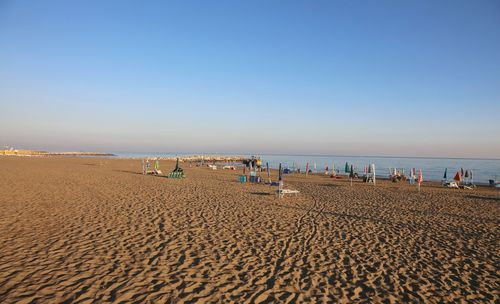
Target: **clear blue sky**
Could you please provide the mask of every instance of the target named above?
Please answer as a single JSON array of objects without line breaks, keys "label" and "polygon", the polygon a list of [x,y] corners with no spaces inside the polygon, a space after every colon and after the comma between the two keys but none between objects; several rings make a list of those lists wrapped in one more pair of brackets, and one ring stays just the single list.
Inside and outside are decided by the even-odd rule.
[{"label": "clear blue sky", "polygon": [[0,1],[0,145],[56,150],[268,153],[444,156],[500,158],[500,1],[184,1]]}]

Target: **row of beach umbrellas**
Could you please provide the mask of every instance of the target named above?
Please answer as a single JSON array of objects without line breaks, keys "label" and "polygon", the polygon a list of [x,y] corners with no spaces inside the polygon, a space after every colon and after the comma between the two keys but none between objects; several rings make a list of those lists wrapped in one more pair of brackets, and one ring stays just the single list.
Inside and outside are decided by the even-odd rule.
[{"label": "row of beach umbrellas", "polygon": [[[460,182],[464,180],[464,179],[468,179],[473,180],[473,171],[471,170],[465,170],[465,172],[463,168],[461,168],[460,171],[457,171],[453,179],[458,182]],[[443,177],[444,180],[447,180],[447,168],[445,168],[445,171]]]}]

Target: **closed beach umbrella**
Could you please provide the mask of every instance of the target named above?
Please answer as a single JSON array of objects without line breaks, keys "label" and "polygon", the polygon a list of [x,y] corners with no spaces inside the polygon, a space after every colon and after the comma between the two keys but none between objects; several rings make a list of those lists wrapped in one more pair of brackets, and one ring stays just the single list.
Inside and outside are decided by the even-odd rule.
[{"label": "closed beach umbrella", "polygon": [[352,178],[354,177],[354,168],[352,164],[351,164],[350,168],[350,172],[349,177]]},{"label": "closed beach umbrella", "polygon": [[349,167],[348,162],[346,162],[345,167],[345,173],[349,173]]},{"label": "closed beach umbrella", "polygon": [[443,179],[447,179],[447,168],[445,168],[445,173],[444,171]]},{"label": "closed beach umbrella", "polygon": [[467,169],[465,172],[465,177],[468,178],[469,176],[469,172]]},{"label": "closed beach umbrella", "polygon": [[282,166],[280,162],[279,167],[279,179],[278,177],[279,181],[282,181]]},{"label": "closed beach umbrella", "polygon": [[463,178],[464,174],[464,171],[463,166],[460,171],[460,174]]},{"label": "closed beach umbrella", "polygon": [[370,166],[370,170],[373,175],[373,181],[375,185],[376,182],[376,175],[375,168],[375,164],[371,164]]},{"label": "closed beach umbrella", "polygon": [[455,181],[460,182],[461,181],[461,177],[460,172],[457,172],[454,178]]},{"label": "closed beach umbrella", "polygon": [[420,193],[420,186],[423,180],[423,176],[422,171],[423,170],[419,169],[419,172],[417,180],[418,190]]},{"label": "closed beach umbrella", "polygon": [[306,163],[306,176],[308,174],[309,168],[309,163]]},{"label": "closed beach umbrella", "polygon": [[266,163],[266,168],[268,177],[268,181],[271,182],[270,173],[269,165],[267,161]]}]

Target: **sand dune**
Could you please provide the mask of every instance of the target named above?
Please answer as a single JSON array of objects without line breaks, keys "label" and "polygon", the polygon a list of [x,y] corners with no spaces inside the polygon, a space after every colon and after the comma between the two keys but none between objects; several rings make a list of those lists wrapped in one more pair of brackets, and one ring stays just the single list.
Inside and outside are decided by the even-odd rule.
[{"label": "sand dune", "polygon": [[[493,198],[496,191],[484,188],[471,191],[442,189],[428,183],[420,193],[406,185],[381,182],[375,187],[357,182],[351,188],[346,181],[333,180],[323,176],[303,176],[285,175],[287,185],[302,192],[299,196],[277,200],[269,186],[237,183],[235,171],[212,171],[205,168],[186,168],[188,179],[179,180],[140,175],[140,161],[90,158],[20,158],[2,157],[0,163],[0,303],[90,303],[94,302],[161,303],[229,303],[380,302],[391,303],[414,302],[460,302],[473,301],[494,303],[499,301],[499,201]],[[163,161],[162,170],[167,173],[174,162]]]}]

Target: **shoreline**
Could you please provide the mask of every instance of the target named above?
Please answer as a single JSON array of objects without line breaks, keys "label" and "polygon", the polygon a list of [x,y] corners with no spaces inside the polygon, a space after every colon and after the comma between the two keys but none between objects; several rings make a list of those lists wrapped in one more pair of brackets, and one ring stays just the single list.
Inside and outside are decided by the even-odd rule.
[{"label": "shoreline", "polygon": [[[88,157],[96,159],[109,160],[115,159],[120,160],[135,160],[139,161],[144,159],[152,161],[156,160],[163,161],[171,161],[175,162],[178,158],[180,163],[197,162],[228,162],[226,163],[240,162],[249,158],[248,156],[237,156],[229,155],[231,156],[211,155],[192,155],[175,157],[167,156],[160,156],[156,157],[152,156],[145,157],[135,156],[122,156],[110,153],[92,152],[43,152],[46,154],[41,154],[25,155],[21,154],[17,155],[11,154],[6,155],[4,154],[0,154],[0,159],[2,156],[9,157],[77,157],[84,158]],[[442,179],[426,179],[423,184],[432,184],[441,186]],[[489,182],[477,181],[473,183],[480,187],[490,187]],[[375,178],[382,180],[389,180],[388,174],[377,174]],[[318,176],[326,176],[319,171],[316,173],[310,173],[307,175]],[[292,175],[305,175],[304,172],[299,173],[293,171]],[[394,184],[407,184],[409,181],[401,181]],[[340,172],[339,176],[345,179],[346,174]],[[270,166],[270,170],[277,170],[277,167]],[[454,181],[451,177],[448,181]],[[361,173],[360,178],[363,177]],[[239,163],[238,166],[243,164]],[[261,173],[265,173],[263,170]],[[221,164],[216,164],[217,165],[223,165]],[[288,174],[283,175],[287,176]]]}]

